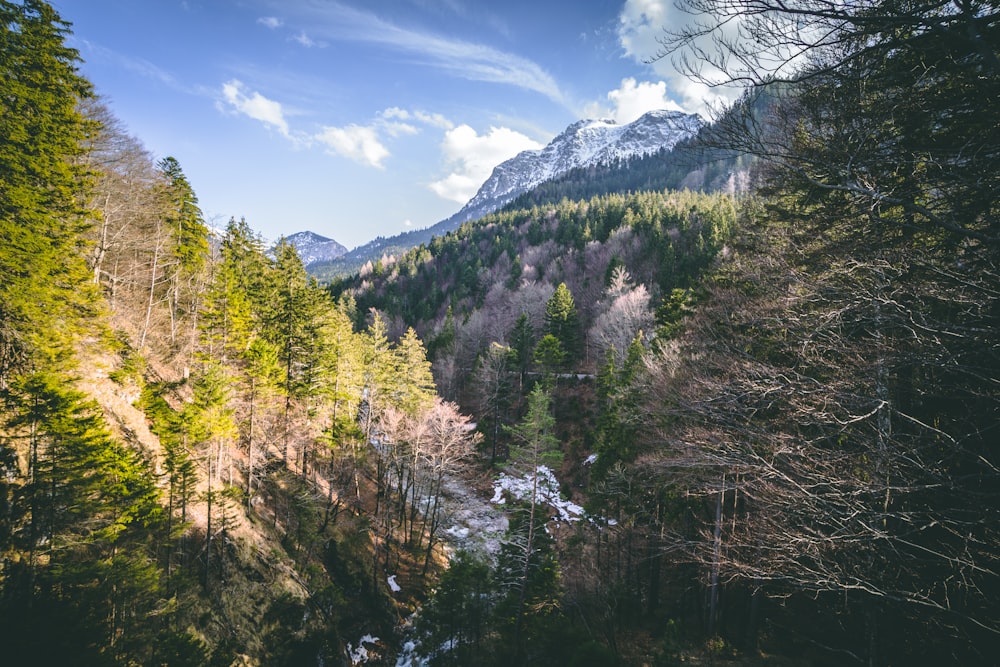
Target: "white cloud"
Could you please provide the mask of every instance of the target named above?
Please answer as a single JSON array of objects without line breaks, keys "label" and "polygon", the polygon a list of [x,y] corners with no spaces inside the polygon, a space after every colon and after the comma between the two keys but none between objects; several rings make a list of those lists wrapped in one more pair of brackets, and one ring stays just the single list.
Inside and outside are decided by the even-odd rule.
[{"label": "white cloud", "polygon": [[390,107],[381,112],[379,116],[384,119],[389,120],[409,121],[408,120],[418,121],[429,126],[447,130],[453,128],[454,124],[441,114],[425,112],[420,110],[410,111],[397,107]]},{"label": "white cloud", "polygon": [[412,114],[408,111],[399,107],[389,107],[378,114],[383,118],[390,119],[396,119],[404,121],[413,118]]},{"label": "white cloud", "polygon": [[291,138],[288,124],[284,117],[284,113],[280,103],[267,98],[255,91],[247,91],[245,86],[239,80],[233,79],[223,85],[222,91],[224,100],[238,112],[263,123],[268,126],[276,128],[284,137]]},{"label": "white cloud", "polygon": [[471,127],[463,124],[446,132],[441,148],[448,166],[453,171],[447,176],[428,185],[440,197],[464,204],[471,198],[497,165],[525,150],[541,149],[542,145],[524,135],[505,127],[491,127],[488,133],[480,135]]},{"label": "white cloud", "polygon": [[330,151],[369,166],[381,169],[383,160],[390,155],[388,149],[381,143],[376,129],[370,126],[361,126],[353,124],[344,127],[323,127],[322,131],[316,135],[315,139],[327,146]]},{"label": "white cloud", "polygon": [[[676,8],[674,0],[627,0],[619,16],[618,32],[620,43],[626,54],[639,62],[647,62],[659,54],[663,47],[659,41],[664,35],[664,27],[677,31],[698,18]],[[724,87],[712,87],[703,82],[694,81],[679,71],[674,58],[667,56],[655,60],[651,65],[654,72],[664,80],[669,89],[678,99],[685,110],[705,113],[712,105],[733,100],[739,93],[737,89]],[[706,65],[703,75],[721,80],[716,72],[711,71]]]},{"label": "white cloud", "polygon": [[649,111],[663,109],[683,111],[681,107],[668,96],[667,85],[664,81],[655,82],[638,82],[632,77],[622,80],[620,87],[607,93],[607,100],[612,104],[610,108],[598,103],[589,105],[586,110],[586,116],[591,117],[608,117],[621,124],[632,122]]},{"label": "white cloud", "polygon": [[276,29],[282,26],[283,22],[276,17],[270,16],[262,17],[257,19],[257,23],[266,27],[270,29]]},{"label": "white cloud", "polygon": [[301,45],[306,48],[327,48],[327,43],[323,41],[318,41],[308,36],[304,30],[295,35],[292,39]]},{"label": "white cloud", "polygon": [[455,124],[441,114],[416,111],[414,114],[414,118],[433,127],[448,130],[452,129]]},{"label": "white cloud", "polygon": [[414,135],[419,133],[419,129],[412,124],[400,122],[385,122],[381,125],[391,137],[397,137],[403,135]]},{"label": "white cloud", "polygon": [[507,84],[539,93],[568,108],[570,103],[552,76],[536,63],[518,55],[497,50],[492,47],[401,27],[370,13],[335,2],[327,3],[305,3],[286,6],[288,11],[299,11],[302,19],[309,22],[312,31],[329,39],[349,40],[369,43],[411,54],[421,62],[448,72],[454,76],[468,80]]}]

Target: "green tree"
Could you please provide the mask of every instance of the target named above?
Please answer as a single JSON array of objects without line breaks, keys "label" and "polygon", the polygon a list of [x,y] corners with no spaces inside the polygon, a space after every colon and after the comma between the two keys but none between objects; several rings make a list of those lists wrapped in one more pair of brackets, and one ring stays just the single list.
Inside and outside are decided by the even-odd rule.
[{"label": "green tree", "polygon": [[289,466],[289,441],[293,402],[313,392],[316,388],[310,380],[318,360],[319,342],[311,334],[321,306],[319,290],[311,283],[295,247],[282,238],[274,249],[275,258],[273,268],[269,275],[272,282],[262,332],[274,345],[283,368],[284,414],[283,459]]},{"label": "green tree", "polygon": [[505,590],[506,622],[512,624],[514,649],[519,657],[524,648],[521,641],[525,615],[534,617],[545,616],[555,609],[558,599],[558,565],[554,555],[552,540],[543,528],[546,517],[540,489],[540,476],[542,466],[559,460],[559,442],[555,435],[556,420],[551,410],[551,396],[541,383],[529,393],[527,413],[522,421],[510,429],[515,442],[512,446],[512,460],[517,467],[525,469],[531,484],[531,491],[525,511],[517,515],[510,528],[510,539],[505,543],[498,564],[498,579]]},{"label": "green tree", "polygon": [[177,159],[169,156],[159,161],[157,165],[166,180],[167,215],[166,222],[172,234],[172,254],[175,262],[169,272],[171,328],[171,340],[176,340],[178,327],[181,319],[188,316],[194,323],[198,305],[198,283],[209,256],[208,230],[192,186],[184,174]]},{"label": "green tree", "polygon": [[521,312],[510,334],[510,346],[513,357],[513,363],[518,373],[518,394],[524,394],[524,379],[531,365],[533,352],[535,344],[534,332],[527,314]]},{"label": "green tree", "polygon": [[4,544],[5,565],[0,583],[0,634],[8,657],[16,662],[124,664],[142,663],[151,645],[152,618],[159,605],[159,580],[153,537],[159,533],[163,518],[158,489],[143,459],[111,438],[97,406],[85,400],[83,394],[66,386],[63,376],[40,372],[24,379],[13,388],[20,406],[5,425],[7,435],[23,441],[28,469],[20,489],[13,540]]},{"label": "green tree", "polygon": [[189,421],[192,444],[200,448],[202,458],[205,463],[207,488],[204,496],[206,504],[206,516],[205,565],[203,584],[206,589],[210,587],[212,578],[214,530],[213,522],[214,518],[213,509],[225,502],[220,492],[221,478],[220,471],[224,453],[238,434],[231,404],[230,380],[221,364],[209,362],[205,364],[202,371],[195,379],[193,387],[193,400],[186,408],[183,418]]},{"label": "green tree", "polygon": [[206,358],[218,360],[225,364],[238,362],[256,336],[260,335],[261,323],[265,305],[271,300],[266,287],[271,269],[263,252],[262,243],[244,220],[230,219],[221,246],[222,260],[214,263],[212,279],[204,301],[200,320],[202,353]]},{"label": "green tree", "polygon": [[490,617],[495,590],[491,566],[471,552],[460,550],[450,559],[448,569],[443,572],[435,590],[418,617],[417,628],[423,646],[434,647],[443,647],[440,664],[464,665],[489,662],[486,640],[490,630]]},{"label": "green tree", "polygon": [[81,329],[84,316],[93,312],[95,293],[88,285],[82,235],[87,226],[83,191],[90,178],[82,162],[83,142],[95,128],[79,113],[79,101],[91,95],[91,86],[77,71],[78,53],[64,44],[69,27],[49,4],[35,0],[11,2],[5,0],[0,3],[0,70],[4,92],[0,97],[0,307],[0,386],[31,357],[47,363],[71,356],[73,332]]},{"label": "green tree", "polygon": [[397,386],[394,392],[394,402],[406,413],[416,416],[431,406],[435,395],[435,386],[430,363],[427,358],[425,349],[412,327],[409,327],[395,349],[397,371],[396,378]]},{"label": "green tree", "polygon": [[553,336],[560,344],[566,355],[565,363],[571,363],[578,359],[582,350],[582,342],[578,315],[573,297],[565,283],[560,283],[546,305],[544,334]]},{"label": "green tree", "polygon": [[640,376],[644,351],[641,332],[628,347],[622,367],[618,368],[615,363],[615,355],[609,355],[597,378],[597,391],[601,404],[596,439],[596,449],[598,458],[593,467],[594,478],[600,480],[614,464],[620,462],[630,462],[636,454],[635,446],[641,423],[639,408],[641,401]]},{"label": "green tree", "polygon": [[545,372],[551,375],[558,373],[565,366],[568,356],[560,340],[552,334],[545,334],[534,349],[533,362]]}]

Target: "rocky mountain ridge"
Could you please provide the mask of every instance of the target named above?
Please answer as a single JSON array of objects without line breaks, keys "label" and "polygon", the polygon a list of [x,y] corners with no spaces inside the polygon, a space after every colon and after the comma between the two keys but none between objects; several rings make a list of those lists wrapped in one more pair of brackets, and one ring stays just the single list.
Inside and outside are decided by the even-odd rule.
[{"label": "rocky mountain ridge", "polygon": [[545,182],[577,168],[586,167],[644,156],[661,150],[673,148],[680,140],[696,135],[703,123],[698,115],[666,110],[650,111],[631,123],[620,125],[612,120],[582,120],[572,124],[542,149],[525,151],[497,166],[490,177],[471,200],[457,213],[442,223],[445,230],[457,228],[461,223],[481,217],[500,208],[521,194]]},{"label": "rocky mountain ridge", "polygon": [[285,237],[286,241],[295,247],[303,263],[307,267],[317,263],[330,261],[342,256],[348,252],[347,248],[338,242],[310,231],[303,231]]}]

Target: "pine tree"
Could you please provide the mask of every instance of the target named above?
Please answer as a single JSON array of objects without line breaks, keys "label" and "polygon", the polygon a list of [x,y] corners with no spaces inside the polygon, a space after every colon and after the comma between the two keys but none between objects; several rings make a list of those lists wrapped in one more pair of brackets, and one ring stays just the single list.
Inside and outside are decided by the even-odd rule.
[{"label": "pine tree", "polygon": [[224,452],[238,434],[231,405],[230,379],[226,375],[224,368],[218,363],[208,362],[195,380],[193,388],[193,402],[188,405],[183,418],[190,422],[190,432],[193,445],[200,448],[206,471],[207,489],[205,494],[206,510],[206,535],[204,585],[206,589],[210,587],[212,578],[213,532],[213,507],[225,502],[219,488],[221,481],[220,470]]},{"label": "pine tree", "polygon": [[427,359],[425,349],[411,326],[404,334],[395,349],[397,368],[397,389],[395,393],[394,401],[406,413],[416,416],[431,406],[435,393],[435,387],[431,369],[431,364]]},{"label": "pine tree", "polygon": [[39,372],[24,379],[13,388],[18,407],[5,425],[6,434],[24,442],[27,465],[12,542],[5,545],[5,563],[0,580],[0,634],[7,657],[16,662],[47,664],[141,664],[151,644],[151,619],[159,604],[159,572],[156,566],[154,536],[160,533],[163,517],[158,490],[143,459],[113,439],[103,422],[100,410],[79,392],[66,386],[64,376]]},{"label": "pine tree", "polygon": [[197,282],[206,264],[209,255],[208,232],[194,191],[176,159],[168,156],[160,161],[157,166],[167,181],[166,191],[167,205],[166,221],[172,236],[172,253],[175,263],[171,268],[169,277],[170,293],[171,338],[176,340],[178,323],[182,317],[196,315],[198,294]]},{"label": "pine tree", "polygon": [[505,543],[498,564],[498,578],[502,586],[506,586],[506,622],[512,624],[514,649],[518,657],[523,649],[523,632],[527,615],[538,618],[554,611],[558,594],[558,565],[552,549],[552,540],[543,528],[547,518],[542,509],[539,487],[539,468],[559,458],[559,442],[554,433],[556,422],[551,410],[551,396],[542,384],[538,384],[529,395],[527,412],[522,422],[511,428],[514,439],[512,461],[518,466],[525,468],[532,483],[531,495],[526,509],[516,516],[510,527],[511,539]]},{"label": "pine tree", "polygon": [[23,367],[29,356],[45,363],[69,358],[73,331],[82,326],[83,316],[92,313],[94,292],[88,285],[82,233],[86,229],[83,190],[89,179],[80,159],[84,140],[95,128],[82,117],[77,104],[91,94],[91,86],[77,71],[78,53],[64,44],[69,27],[47,3],[31,0],[18,3],[0,1],[0,73],[4,91],[0,98],[0,223],[0,387],[8,381],[11,373]]},{"label": "pine tree", "polygon": [[525,377],[530,368],[532,360],[532,353],[535,343],[533,330],[527,314],[521,312],[510,334],[510,346],[514,365],[518,373],[518,390],[519,398],[523,394]]},{"label": "pine tree", "polygon": [[582,343],[579,320],[574,300],[572,295],[565,283],[560,283],[546,305],[544,334],[553,336],[559,343],[566,356],[565,363],[572,363],[579,358],[582,348]]}]

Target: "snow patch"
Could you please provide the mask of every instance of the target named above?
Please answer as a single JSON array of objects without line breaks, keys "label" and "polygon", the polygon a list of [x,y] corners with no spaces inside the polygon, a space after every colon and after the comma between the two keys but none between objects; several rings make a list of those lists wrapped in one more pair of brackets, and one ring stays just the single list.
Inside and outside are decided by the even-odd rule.
[{"label": "snow patch", "polygon": [[494,483],[494,494],[492,502],[496,504],[503,504],[505,500],[504,493],[520,501],[526,500],[530,502],[534,492],[536,501],[549,505],[556,511],[558,520],[570,522],[578,521],[586,516],[585,510],[577,504],[567,500],[562,499],[558,481],[551,469],[543,465],[537,467],[534,475],[528,473],[520,477],[515,477],[502,473]]},{"label": "snow patch", "polygon": [[429,667],[430,660],[419,655],[418,650],[419,647],[416,641],[408,640],[402,646],[401,652],[395,663],[396,667]]},{"label": "snow patch", "polygon": [[387,582],[392,592],[397,592],[401,591],[401,588],[396,581],[396,575],[392,575],[387,578]]},{"label": "snow patch", "polygon": [[371,654],[365,644],[369,644],[373,646],[379,641],[379,637],[375,637],[370,634],[366,634],[359,640],[357,648],[353,648],[350,642],[347,643],[347,652],[352,665],[358,665],[367,663],[372,658],[377,657]]},{"label": "snow patch", "polygon": [[499,553],[501,538],[508,528],[508,519],[502,510],[481,497],[461,479],[446,475],[443,481],[443,489],[441,511],[442,525],[448,527],[442,531],[441,537],[450,549],[462,549],[477,552],[490,558]]}]

